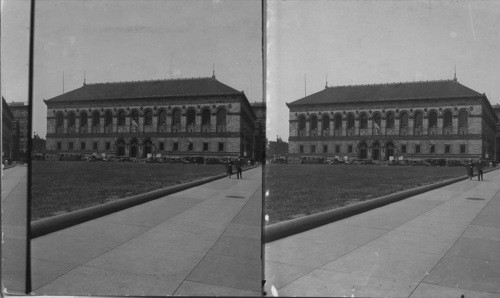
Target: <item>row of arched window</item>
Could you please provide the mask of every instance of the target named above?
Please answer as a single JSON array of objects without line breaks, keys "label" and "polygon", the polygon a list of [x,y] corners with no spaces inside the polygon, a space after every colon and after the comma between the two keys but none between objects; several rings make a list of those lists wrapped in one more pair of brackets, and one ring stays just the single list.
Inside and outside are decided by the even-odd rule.
[{"label": "row of arched window", "polygon": [[[318,124],[321,123],[322,131],[330,128],[330,115],[324,114],[320,122],[317,115],[313,115],[309,116],[310,130],[318,130]],[[443,128],[453,127],[453,115],[451,111],[448,110],[443,113]],[[458,113],[458,127],[468,127],[468,111],[463,110]],[[428,127],[430,128],[438,126],[438,115],[436,111],[430,111],[428,114]],[[423,127],[423,112],[419,111],[414,113],[413,122],[414,128],[419,128]],[[395,129],[395,115],[392,111],[386,114],[386,129]],[[369,118],[367,113],[362,113],[359,117],[359,129],[367,129],[368,127]],[[400,115],[400,128],[407,128],[410,120],[408,112],[402,112]],[[339,113],[333,117],[333,126],[335,130],[343,128],[343,118]],[[377,129],[381,129],[381,121],[382,119],[380,113],[377,113],[372,116],[372,128]],[[346,118],[346,129],[354,129],[356,120],[354,114],[349,113]],[[306,115],[299,115],[298,120],[298,130],[306,130]]]},{"label": "row of arched window", "polygon": [[[102,118],[104,118],[104,127],[111,127],[113,124],[113,118],[116,117],[117,126],[126,126],[126,119],[129,118],[131,127],[136,127],[140,125],[140,116],[138,110],[132,110],[128,116],[124,110],[119,110],[114,117],[112,110],[107,110],[102,114]],[[186,119],[186,126],[192,126],[197,124],[206,125],[210,125],[212,121],[212,114],[209,108],[201,109],[200,117],[201,123],[197,123],[197,112],[193,109],[188,109],[185,115]],[[153,126],[153,116],[157,117],[157,126],[167,126],[167,111],[162,109],[154,116],[152,110],[149,109],[144,111],[143,118],[143,126]],[[176,109],[172,111],[171,118],[171,123],[172,127],[181,125],[181,120],[183,116],[180,109]],[[216,113],[216,125],[226,125],[227,111],[223,108],[219,108]],[[91,127],[100,127],[101,123],[101,113],[98,111],[94,111],[91,115]],[[67,113],[67,128],[76,127],[76,113],[72,111]],[[86,111],[82,111],[79,115],[80,120],[79,125],[81,127],[87,127],[88,125],[89,116]],[[60,129],[64,127],[64,113],[60,111],[56,113],[56,128]]]}]

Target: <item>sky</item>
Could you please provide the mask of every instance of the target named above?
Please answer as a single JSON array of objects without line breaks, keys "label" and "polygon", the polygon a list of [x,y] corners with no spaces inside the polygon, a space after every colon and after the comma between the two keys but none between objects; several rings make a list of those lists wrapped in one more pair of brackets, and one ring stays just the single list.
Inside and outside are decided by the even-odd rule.
[{"label": "sky", "polygon": [[[83,86],[84,77],[87,83],[202,77],[210,77],[215,66],[215,75],[219,81],[245,93],[250,102],[262,101],[262,34],[261,3],[257,1],[236,1],[210,0],[202,1],[126,0],[122,1],[88,0],[45,0],[36,2],[35,15],[33,131],[45,138],[46,132],[46,106],[42,101]],[[20,41],[15,45],[12,41],[14,37],[5,36],[9,49],[1,61],[15,58],[20,61],[7,66],[3,82],[6,86],[8,101],[27,101],[27,86],[19,76],[15,76],[22,64],[21,60],[27,56],[15,51],[25,46]],[[10,16],[5,21],[9,28],[2,29],[2,33],[21,29],[23,21],[11,16],[14,12],[25,13],[27,23],[29,10],[21,10],[19,0],[4,0],[4,15]]]},{"label": "sky", "polygon": [[318,1],[279,1],[269,0],[267,4],[267,77],[266,95],[267,107],[267,135],[270,140],[275,140],[278,134],[285,142],[289,136],[288,129],[289,111],[285,104],[324,89],[328,76],[328,86],[452,79],[456,68],[458,82],[480,93],[485,93],[492,105],[500,103],[500,1]]}]

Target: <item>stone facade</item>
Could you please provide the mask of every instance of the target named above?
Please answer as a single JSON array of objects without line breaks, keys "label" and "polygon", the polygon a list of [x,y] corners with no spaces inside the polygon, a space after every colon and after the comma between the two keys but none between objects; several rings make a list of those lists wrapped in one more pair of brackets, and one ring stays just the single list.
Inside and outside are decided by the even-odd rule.
[{"label": "stone facade", "polygon": [[29,126],[28,115],[29,111],[28,110],[28,104],[23,102],[13,102],[8,104],[9,107],[14,117],[15,121],[19,127],[19,133],[17,137],[19,144],[18,155],[19,153],[18,159],[25,162],[28,148],[28,143],[29,135],[28,130]]},{"label": "stone facade", "polygon": [[[495,144],[496,125],[498,119],[485,95],[476,92],[461,85],[455,81],[437,81],[433,82],[420,82],[358,86],[328,87],[322,91],[289,104],[289,155],[297,157],[324,157],[347,156],[351,159],[385,160],[401,157],[408,159],[432,159],[436,158],[457,159],[469,159],[473,158],[498,159],[498,149]],[[373,96],[370,91],[378,93]],[[451,94],[445,94],[447,89]],[[419,87],[426,89],[422,91]]]},{"label": "stone facade", "polygon": [[91,84],[70,92],[45,101],[47,105],[47,132],[46,153],[54,157],[62,154],[87,155],[104,152],[108,157],[119,156],[142,158],[149,154],[170,157],[206,157],[225,158],[243,156],[251,158],[254,154],[253,149],[255,115],[244,93],[222,84],[213,78],[202,78],[136,82]]}]

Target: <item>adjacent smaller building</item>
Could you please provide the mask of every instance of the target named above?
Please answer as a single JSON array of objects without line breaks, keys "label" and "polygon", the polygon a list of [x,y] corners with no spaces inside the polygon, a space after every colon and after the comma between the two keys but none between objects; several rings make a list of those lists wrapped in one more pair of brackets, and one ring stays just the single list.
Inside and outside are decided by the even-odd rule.
[{"label": "adjacent smaller building", "polygon": [[27,156],[28,148],[28,144],[29,134],[28,136],[29,127],[28,114],[29,116],[28,104],[23,102],[12,102],[8,104],[9,108],[13,115],[15,124],[16,128],[13,133],[16,134],[14,137],[18,143],[18,147],[15,153],[15,159],[21,161],[25,161]]},{"label": "adjacent smaller building", "polygon": [[2,96],[2,159],[6,159],[19,160],[19,141],[20,129],[19,124],[11,110],[9,106],[6,102]]}]

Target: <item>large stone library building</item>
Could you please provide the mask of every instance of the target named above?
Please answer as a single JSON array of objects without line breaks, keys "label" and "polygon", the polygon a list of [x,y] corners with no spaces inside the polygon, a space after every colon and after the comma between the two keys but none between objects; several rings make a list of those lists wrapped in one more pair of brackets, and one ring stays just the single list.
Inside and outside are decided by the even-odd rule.
[{"label": "large stone library building", "polygon": [[256,116],[244,92],[236,90],[220,82],[213,77],[163,80],[86,84],[79,88],[44,101],[47,106],[47,135],[46,152],[48,158],[55,158],[62,155],[88,155],[96,153],[104,154],[108,157],[119,156],[138,158],[149,156],[187,157],[233,158],[238,157],[255,158],[255,153],[259,127],[256,122]]},{"label": "large stone library building", "polygon": [[413,159],[476,159],[499,160],[500,141],[497,129],[498,117],[485,95],[477,92],[459,83],[456,79],[450,80],[358,85],[327,87],[323,90],[287,104],[289,108],[289,154],[293,157],[310,158],[343,156],[352,159],[368,160]]}]

